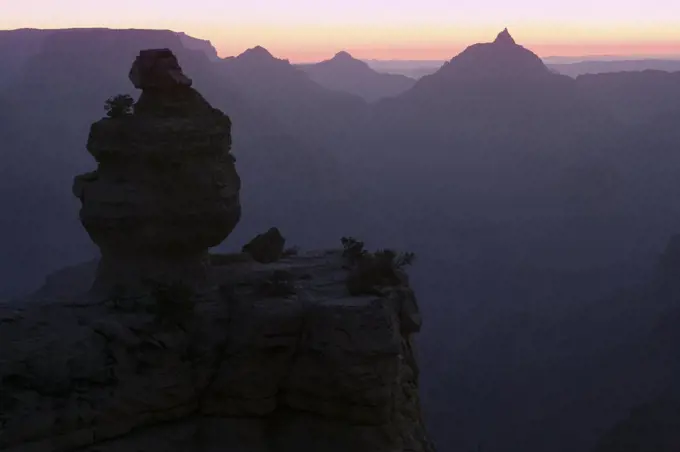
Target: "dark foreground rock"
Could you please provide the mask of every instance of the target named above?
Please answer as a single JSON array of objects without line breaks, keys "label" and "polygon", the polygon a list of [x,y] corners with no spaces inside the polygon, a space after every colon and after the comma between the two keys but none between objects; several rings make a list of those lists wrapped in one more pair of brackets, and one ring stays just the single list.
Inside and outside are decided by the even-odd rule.
[{"label": "dark foreground rock", "polygon": [[[87,292],[94,272],[86,266],[74,267],[53,275],[35,298],[0,307],[0,449],[15,452],[53,452],[79,450],[92,452],[203,451],[284,452],[288,451],[359,452],[431,451],[422,420],[418,392],[418,369],[413,352],[413,334],[420,324],[413,292],[406,286],[389,288],[380,296],[350,297],[345,286],[346,272],[339,252],[318,252],[289,257],[267,266],[248,259],[221,259],[226,264],[213,267],[206,290],[191,294],[179,303],[122,294],[103,300]],[[287,289],[278,296],[262,296],[262,288],[278,284],[283,273]],[[64,293],[65,282],[71,281],[74,293]],[[184,298],[180,290],[168,297]]]}]

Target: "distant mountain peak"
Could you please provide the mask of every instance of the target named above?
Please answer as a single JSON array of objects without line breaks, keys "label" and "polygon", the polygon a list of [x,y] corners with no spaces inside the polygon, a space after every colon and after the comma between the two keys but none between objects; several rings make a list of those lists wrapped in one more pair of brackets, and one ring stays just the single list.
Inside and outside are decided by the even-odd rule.
[{"label": "distant mountain peak", "polygon": [[333,58],[333,60],[340,61],[344,61],[355,60],[355,59],[351,54],[346,51],[339,51]]},{"label": "distant mountain peak", "polygon": [[[516,43],[506,27],[493,42],[475,44],[470,46],[442,67],[437,73],[433,74],[434,80],[445,80],[446,84],[451,77],[478,81],[483,78],[490,78],[496,80],[503,78],[531,78],[548,76],[552,74],[539,57],[528,49]],[[431,83],[426,78],[420,80],[419,85]]]},{"label": "distant mountain peak", "polygon": [[264,60],[275,59],[274,57],[268,50],[261,46],[257,46],[247,50],[240,55],[239,54],[239,58],[243,58],[255,60]]},{"label": "distant mountain peak", "polygon": [[505,28],[501,33],[500,32],[494,42],[496,44],[507,44],[516,45],[515,41],[509,32],[507,28]]},{"label": "distant mountain peak", "polygon": [[331,58],[318,63],[301,66],[303,71],[307,73],[311,80],[324,87],[336,91],[343,91],[360,97],[370,102],[386,97],[392,97],[400,94],[411,88],[416,81],[401,75],[379,73],[371,68],[367,62],[356,58],[346,51],[340,51]]},{"label": "distant mountain peak", "polygon": [[367,63],[361,60],[354,58],[349,52],[345,51],[340,51],[332,58],[319,63],[330,68],[349,70],[372,71]]}]

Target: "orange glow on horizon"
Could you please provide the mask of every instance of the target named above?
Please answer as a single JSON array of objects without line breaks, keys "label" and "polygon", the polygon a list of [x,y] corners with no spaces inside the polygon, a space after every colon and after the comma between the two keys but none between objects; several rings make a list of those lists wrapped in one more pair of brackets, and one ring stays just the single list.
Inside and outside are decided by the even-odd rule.
[{"label": "orange glow on horizon", "polygon": [[[275,56],[295,63],[319,61],[330,58],[339,51],[344,50],[361,59],[436,60],[449,60],[470,45],[480,42],[490,42],[505,26],[498,24],[456,27],[442,25],[425,27],[421,25],[371,27],[364,25],[307,26],[289,27],[279,25],[263,26],[235,26],[227,29],[204,25],[185,30],[193,36],[210,39],[222,57],[237,55],[249,48],[260,45],[266,48]],[[615,56],[680,57],[680,27],[670,25],[601,27],[558,24],[537,26],[522,23],[508,26],[517,43],[533,51],[542,57],[561,56]]]},{"label": "orange glow on horizon", "polygon": [[[603,22],[590,17],[555,19],[557,14],[545,19],[505,19],[499,14],[468,21],[466,17],[434,16],[424,19],[407,15],[381,20],[376,16],[351,16],[340,18],[333,17],[330,13],[322,17],[296,17],[296,21],[285,21],[278,18],[259,16],[241,21],[233,15],[226,14],[227,6],[219,2],[212,2],[214,14],[204,11],[189,15],[171,14],[169,9],[166,16],[139,14],[136,0],[119,0],[129,4],[129,10],[116,8],[116,14],[106,15],[93,3],[86,6],[92,10],[89,15],[68,15],[63,11],[58,15],[8,16],[0,17],[0,29],[28,27],[37,28],[104,27],[115,28],[168,29],[185,32],[191,36],[211,41],[222,57],[233,56],[258,45],[265,47],[276,57],[289,60],[294,63],[313,62],[331,58],[338,51],[344,50],[361,59],[432,60],[449,60],[471,44],[493,41],[497,33],[507,26],[517,42],[542,57],[561,56],[574,57],[589,56],[673,57],[680,58],[680,19],[671,17],[667,19],[657,18]],[[31,4],[39,0],[23,0]],[[76,0],[61,0],[67,3]]]},{"label": "orange glow on horizon", "polygon": [[[264,46],[276,57],[282,59],[287,59],[294,63],[316,62],[332,58],[339,51],[346,51],[356,58],[362,59],[391,60],[450,60],[468,47],[464,44],[441,44],[430,46],[425,45],[419,46],[338,46],[326,48],[311,49],[289,48],[279,45]],[[519,43],[542,58],[551,57],[581,57],[598,56],[652,58],[680,58],[680,40],[676,41],[641,43],[637,42],[603,43]],[[236,48],[229,46],[221,47],[213,42],[221,57],[237,55],[250,47]]]},{"label": "orange glow on horizon", "polygon": [[[461,45],[451,45],[449,46],[417,47],[339,47],[328,50],[316,50],[305,51],[273,47],[266,47],[275,57],[289,60],[293,63],[301,63],[316,62],[332,58],[334,54],[342,50],[346,51],[356,58],[368,60],[372,59],[381,60],[435,60],[442,61],[449,60],[464,50],[467,46]],[[680,41],[642,44],[637,43],[603,44],[524,44],[524,46],[542,58],[553,57],[588,57],[592,56],[613,57],[650,58],[680,58]],[[241,52],[221,52],[217,51],[223,56],[232,56]]]}]

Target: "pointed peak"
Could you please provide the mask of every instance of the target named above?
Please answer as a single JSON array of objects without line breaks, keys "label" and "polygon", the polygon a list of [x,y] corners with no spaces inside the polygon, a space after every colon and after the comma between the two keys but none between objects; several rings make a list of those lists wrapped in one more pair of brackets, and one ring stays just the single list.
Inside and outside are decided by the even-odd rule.
[{"label": "pointed peak", "polygon": [[494,42],[496,44],[510,44],[515,45],[516,43],[515,41],[509,32],[507,28],[505,28],[501,33],[500,32]]},{"label": "pointed peak", "polygon": [[551,73],[543,62],[536,54],[516,43],[507,29],[502,31],[493,43],[482,43],[471,45],[445,65],[439,72],[455,74],[461,76],[516,77],[526,77],[543,76]]}]

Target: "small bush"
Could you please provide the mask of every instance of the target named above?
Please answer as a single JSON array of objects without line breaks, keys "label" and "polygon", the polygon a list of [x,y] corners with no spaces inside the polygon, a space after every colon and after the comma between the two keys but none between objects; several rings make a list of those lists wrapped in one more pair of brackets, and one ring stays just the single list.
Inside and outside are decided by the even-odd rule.
[{"label": "small bush", "polygon": [[363,242],[350,238],[342,238],[344,249],[343,256],[349,259],[352,264],[346,283],[348,289],[351,295],[355,296],[365,294],[381,294],[381,288],[403,285],[406,281],[406,276],[403,271],[404,267],[412,265],[415,260],[415,254],[410,252],[398,253],[390,249],[378,250],[373,253],[365,252]]},{"label": "small bush", "polygon": [[124,94],[119,94],[108,99],[105,103],[105,109],[109,118],[117,118],[129,115],[131,115],[133,110],[134,100],[130,95]]},{"label": "small bush", "polygon": [[359,241],[352,237],[342,237],[341,242],[343,246],[343,257],[347,258],[352,263],[356,262],[367,253],[364,247],[364,241]]},{"label": "small bush", "polygon": [[404,252],[396,254],[391,251],[394,265],[399,269],[412,265],[415,261],[415,253],[411,252]]}]

